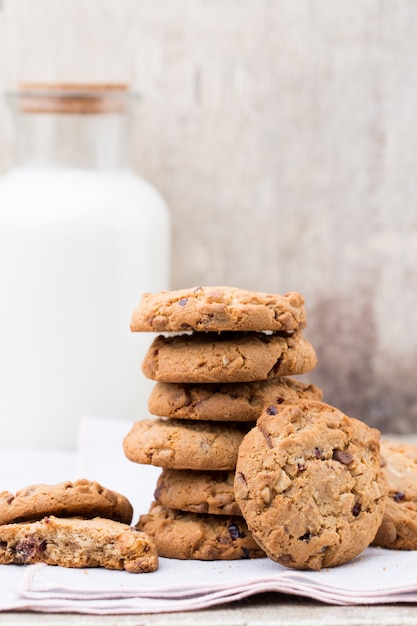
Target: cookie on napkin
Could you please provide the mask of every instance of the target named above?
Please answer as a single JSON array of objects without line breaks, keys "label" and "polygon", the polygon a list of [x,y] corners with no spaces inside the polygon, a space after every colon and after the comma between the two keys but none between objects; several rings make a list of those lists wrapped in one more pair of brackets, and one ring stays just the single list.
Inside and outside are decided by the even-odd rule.
[{"label": "cookie on napkin", "polygon": [[137,526],[153,538],[157,547],[159,556],[184,560],[192,559],[201,560],[233,560],[265,557],[264,553],[251,536],[243,517],[224,516],[184,512],[164,507],[154,502],[150,508],[149,513],[141,516]]},{"label": "cookie on napkin", "polygon": [[47,516],[35,522],[24,522],[0,525],[0,564],[27,564],[42,563],[71,568],[103,567],[108,569],[125,570],[134,573],[154,572],[158,566],[158,554],[154,542],[147,534],[125,524],[104,518],[83,519],[75,518],[59,518],[52,516]]},{"label": "cookie on napkin", "polygon": [[386,483],[380,467],[379,432],[356,419],[350,418],[337,409],[320,401],[301,401],[268,406],[255,426],[244,438],[239,449],[235,480],[235,496],[254,538],[271,559],[291,568],[316,570],[345,563],[362,552],[373,540],[383,518],[385,503]]},{"label": "cookie on napkin", "polygon": [[381,442],[381,449],[382,469],[388,483],[388,495],[386,501],[384,517],[376,535],[373,545],[389,549],[404,550],[417,550],[417,444],[395,442],[384,439]]}]

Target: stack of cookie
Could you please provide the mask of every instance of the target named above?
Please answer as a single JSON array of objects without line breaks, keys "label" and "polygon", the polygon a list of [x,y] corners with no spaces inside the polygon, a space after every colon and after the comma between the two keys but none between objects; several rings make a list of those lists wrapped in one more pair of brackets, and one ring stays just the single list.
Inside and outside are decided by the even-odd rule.
[{"label": "stack of cookie", "polygon": [[81,479],[73,482],[67,481],[52,485],[38,484],[21,489],[16,494],[6,491],[0,492],[0,564],[26,564],[43,563],[73,568],[102,567],[135,573],[156,571],[158,564],[158,554],[153,540],[143,532],[136,532],[130,525],[133,513],[132,505],[126,497],[121,494],[103,487],[98,482]]},{"label": "stack of cookie", "polygon": [[303,297],[297,293],[289,293],[284,296],[259,293],[228,287],[199,287],[191,289],[144,295],[132,317],[131,330],[135,332],[157,332],[142,365],[144,376],[156,382],[149,399],[149,409],[154,418],[136,421],[123,443],[125,455],[133,462],[160,466],[162,470],[155,491],[155,500],[147,514],[141,516],[138,526],[154,538],[160,556],[184,559],[238,559],[264,556],[264,552],[253,539],[234,496],[234,479],[239,447],[246,433],[253,427],[265,406],[290,400],[321,399],[321,391],[313,385],[298,382],[292,376],[307,373],[317,364],[314,348],[302,335],[306,320]]}]

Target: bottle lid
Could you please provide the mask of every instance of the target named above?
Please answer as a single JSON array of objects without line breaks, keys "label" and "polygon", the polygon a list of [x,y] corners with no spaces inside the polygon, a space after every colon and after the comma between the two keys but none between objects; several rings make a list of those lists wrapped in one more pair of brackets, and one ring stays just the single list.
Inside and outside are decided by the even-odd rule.
[{"label": "bottle lid", "polygon": [[90,114],[123,113],[127,108],[128,85],[120,83],[90,83],[86,84],[60,83],[20,83],[17,90],[14,94],[20,111],[28,113],[51,113]]}]

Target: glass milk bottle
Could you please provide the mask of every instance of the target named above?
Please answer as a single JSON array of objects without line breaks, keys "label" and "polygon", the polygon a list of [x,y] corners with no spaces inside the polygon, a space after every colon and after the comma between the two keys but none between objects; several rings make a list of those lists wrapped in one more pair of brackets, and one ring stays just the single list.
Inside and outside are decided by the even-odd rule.
[{"label": "glass milk bottle", "polygon": [[143,292],[167,289],[169,280],[170,228],[168,209],[160,194],[129,168],[127,156],[129,94],[125,85],[25,85],[11,95],[16,125],[16,165],[0,179],[0,447],[74,449],[80,418],[87,415],[137,420],[147,416],[147,402],[151,385],[141,374],[141,361],[154,336],[129,332],[130,317]]}]

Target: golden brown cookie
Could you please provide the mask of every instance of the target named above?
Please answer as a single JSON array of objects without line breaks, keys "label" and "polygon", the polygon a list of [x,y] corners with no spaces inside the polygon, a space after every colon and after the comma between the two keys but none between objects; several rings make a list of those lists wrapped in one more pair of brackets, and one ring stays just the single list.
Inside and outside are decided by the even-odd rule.
[{"label": "golden brown cookie", "polygon": [[8,491],[0,492],[0,524],[42,519],[45,515],[53,515],[59,517],[102,517],[129,524],[132,520],[133,510],[132,505],[126,497],[102,486],[98,482],[80,479],[73,482],[67,481],[51,485],[45,484],[32,485],[21,489],[14,495]]},{"label": "golden brown cookie", "polygon": [[142,464],[149,464],[165,468],[201,470],[234,470],[236,463],[238,449],[244,435],[252,424],[240,423],[221,423],[185,420],[179,420],[158,418],[138,421],[134,423],[131,429],[124,438],[123,445],[124,453],[129,460]]},{"label": "golden brown cookie", "polygon": [[145,293],[132,316],[131,323],[131,331],[171,332],[181,332],[190,330],[201,331],[258,331],[267,330],[276,331],[302,329],[306,324],[306,316],[303,297],[298,293],[292,292],[283,296],[223,286],[210,286],[155,293]]},{"label": "golden brown cookie", "polygon": [[187,470],[164,469],[158,479],[154,497],[158,503],[168,508],[199,513],[207,513],[217,515],[241,515],[241,511],[235,500],[234,493],[234,471],[216,471],[210,472]]},{"label": "golden brown cookie", "polygon": [[380,466],[378,431],[326,404],[314,401],[301,401],[268,406],[255,426],[245,437],[240,446],[235,479],[235,496],[254,538],[272,559],[291,568],[316,570],[345,563],[362,552],[373,540],[382,520],[385,505],[386,485]]},{"label": "golden brown cookie", "polygon": [[142,363],[142,371],[147,378],[158,381],[180,383],[227,383],[257,381],[280,376],[288,376],[306,373],[315,367],[317,360],[313,345],[302,337],[301,331],[288,336],[260,333],[225,333],[194,333],[190,335],[168,336],[159,336],[154,339]]},{"label": "golden brown cookie", "polygon": [[288,399],[322,399],[322,392],[316,385],[303,383],[289,377],[279,377],[268,380],[245,383],[219,383],[205,384],[169,383],[157,382],[151,391],[148,403],[150,414],[180,419],[226,421],[256,421],[265,405],[281,402]]},{"label": "golden brown cookie", "polygon": [[71,518],[58,518],[51,515],[37,521],[0,525],[0,564],[26,564],[43,563],[73,568],[103,567],[108,569],[125,570],[133,573],[152,572],[158,568],[158,555],[154,542],[146,533],[122,523],[102,518],[87,519]]},{"label": "golden brown cookie", "polygon": [[386,440],[381,440],[381,449],[382,468],[388,484],[388,495],[386,500],[385,513],[372,545],[390,549],[411,550],[417,550],[417,445]]},{"label": "golden brown cookie", "polygon": [[224,516],[184,512],[166,508],[154,502],[148,514],[140,516],[138,527],[153,538],[157,547],[159,556],[184,560],[194,559],[207,561],[216,560],[233,560],[265,557],[264,553],[251,536],[243,517]]}]

